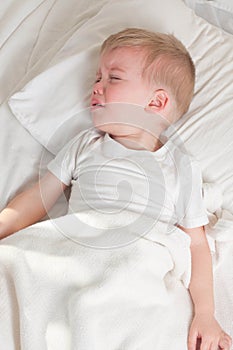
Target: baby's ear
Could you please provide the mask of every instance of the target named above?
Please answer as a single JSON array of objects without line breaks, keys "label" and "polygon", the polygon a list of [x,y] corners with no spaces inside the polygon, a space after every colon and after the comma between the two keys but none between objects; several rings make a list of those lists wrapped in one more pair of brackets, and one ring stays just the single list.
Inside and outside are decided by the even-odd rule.
[{"label": "baby's ear", "polygon": [[155,91],[153,96],[146,107],[147,112],[148,111],[155,112],[160,112],[164,110],[166,106],[169,99],[168,93],[164,90],[163,89],[159,89]]}]

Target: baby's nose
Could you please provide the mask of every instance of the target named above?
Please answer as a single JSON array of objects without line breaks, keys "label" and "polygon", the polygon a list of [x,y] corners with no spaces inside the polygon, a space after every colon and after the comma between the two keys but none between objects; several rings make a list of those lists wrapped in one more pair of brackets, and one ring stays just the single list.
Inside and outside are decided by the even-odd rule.
[{"label": "baby's nose", "polygon": [[98,95],[103,95],[104,91],[104,88],[102,83],[100,82],[99,82],[95,84],[93,88],[93,94],[95,95],[100,94]]}]

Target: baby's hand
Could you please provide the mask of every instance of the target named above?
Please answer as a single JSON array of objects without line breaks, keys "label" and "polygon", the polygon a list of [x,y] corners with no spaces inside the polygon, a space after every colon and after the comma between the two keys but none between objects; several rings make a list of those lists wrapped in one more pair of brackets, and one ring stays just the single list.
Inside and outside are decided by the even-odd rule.
[{"label": "baby's hand", "polygon": [[232,339],[228,334],[224,332],[214,317],[207,314],[199,314],[195,315],[190,328],[188,340],[188,350],[196,350],[197,340],[201,338],[200,350],[219,350],[217,349],[226,350],[230,350],[232,345]]}]

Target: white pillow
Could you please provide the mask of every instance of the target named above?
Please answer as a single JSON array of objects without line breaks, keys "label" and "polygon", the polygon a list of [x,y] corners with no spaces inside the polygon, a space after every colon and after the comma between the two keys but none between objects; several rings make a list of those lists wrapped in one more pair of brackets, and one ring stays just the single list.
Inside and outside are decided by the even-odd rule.
[{"label": "white pillow", "polygon": [[[90,125],[90,119],[88,113],[79,113],[88,106],[91,88],[94,79],[99,47],[102,41],[110,34],[118,31],[126,27],[139,27],[151,30],[172,33],[183,42],[189,51],[195,63],[197,72],[196,93],[188,113],[177,125],[187,148],[201,163],[205,181],[219,183],[224,193],[223,205],[233,211],[233,149],[231,145],[233,137],[232,119],[233,69],[233,37],[216,28],[197,16],[180,0],[114,0],[104,5],[101,11],[75,32],[52,60],[47,69],[35,78],[20,91],[10,98],[9,104],[14,114],[36,139],[55,155],[63,145],[80,130]],[[75,126],[72,121],[77,121]]]},{"label": "white pillow", "polygon": [[[157,31],[172,32],[183,40],[185,44],[189,45],[193,38],[193,33],[198,34],[200,30],[199,26],[195,22],[192,12],[179,0],[166,0],[162,2],[158,0],[115,0],[107,3],[98,14],[88,21],[71,35],[64,46],[51,60],[46,70],[41,73],[27,84],[23,89],[10,98],[9,104],[14,114],[39,142],[55,154],[63,143],[63,139],[53,137],[53,141],[49,141],[55,130],[61,126],[64,121],[77,114],[89,105],[90,90],[94,79],[99,46],[108,35],[130,26],[142,27]],[[193,26],[189,26],[193,21]]]},{"label": "white pillow", "polygon": [[233,34],[233,4],[232,0],[216,0],[212,1],[200,0],[184,0],[186,4],[190,7],[194,9],[196,14],[204,18],[209,22],[217,26],[222,28],[229,33]]}]

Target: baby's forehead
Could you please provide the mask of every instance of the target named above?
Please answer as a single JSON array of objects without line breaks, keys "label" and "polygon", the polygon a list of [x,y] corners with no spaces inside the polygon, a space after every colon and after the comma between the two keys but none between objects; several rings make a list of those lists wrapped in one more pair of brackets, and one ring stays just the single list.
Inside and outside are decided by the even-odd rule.
[{"label": "baby's forehead", "polygon": [[147,53],[145,49],[141,47],[128,46],[124,46],[122,47],[118,47],[106,50],[100,54],[99,61],[98,71],[100,71],[102,67],[108,69],[113,69],[117,68],[119,70],[128,70],[133,68],[133,67],[142,69],[144,65],[145,61],[147,55],[145,54]]},{"label": "baby's forehead", "polygon": [[125,59],[130,58],[136,56],[136,58],[139,58],[140,56],[144,56],[146,55],[148,51],[145,47],[133,46],[117,46],[117,47],[110,48],[112,47],[106,49],[102,52],[100,54],[100,58],[114,59]]}]

